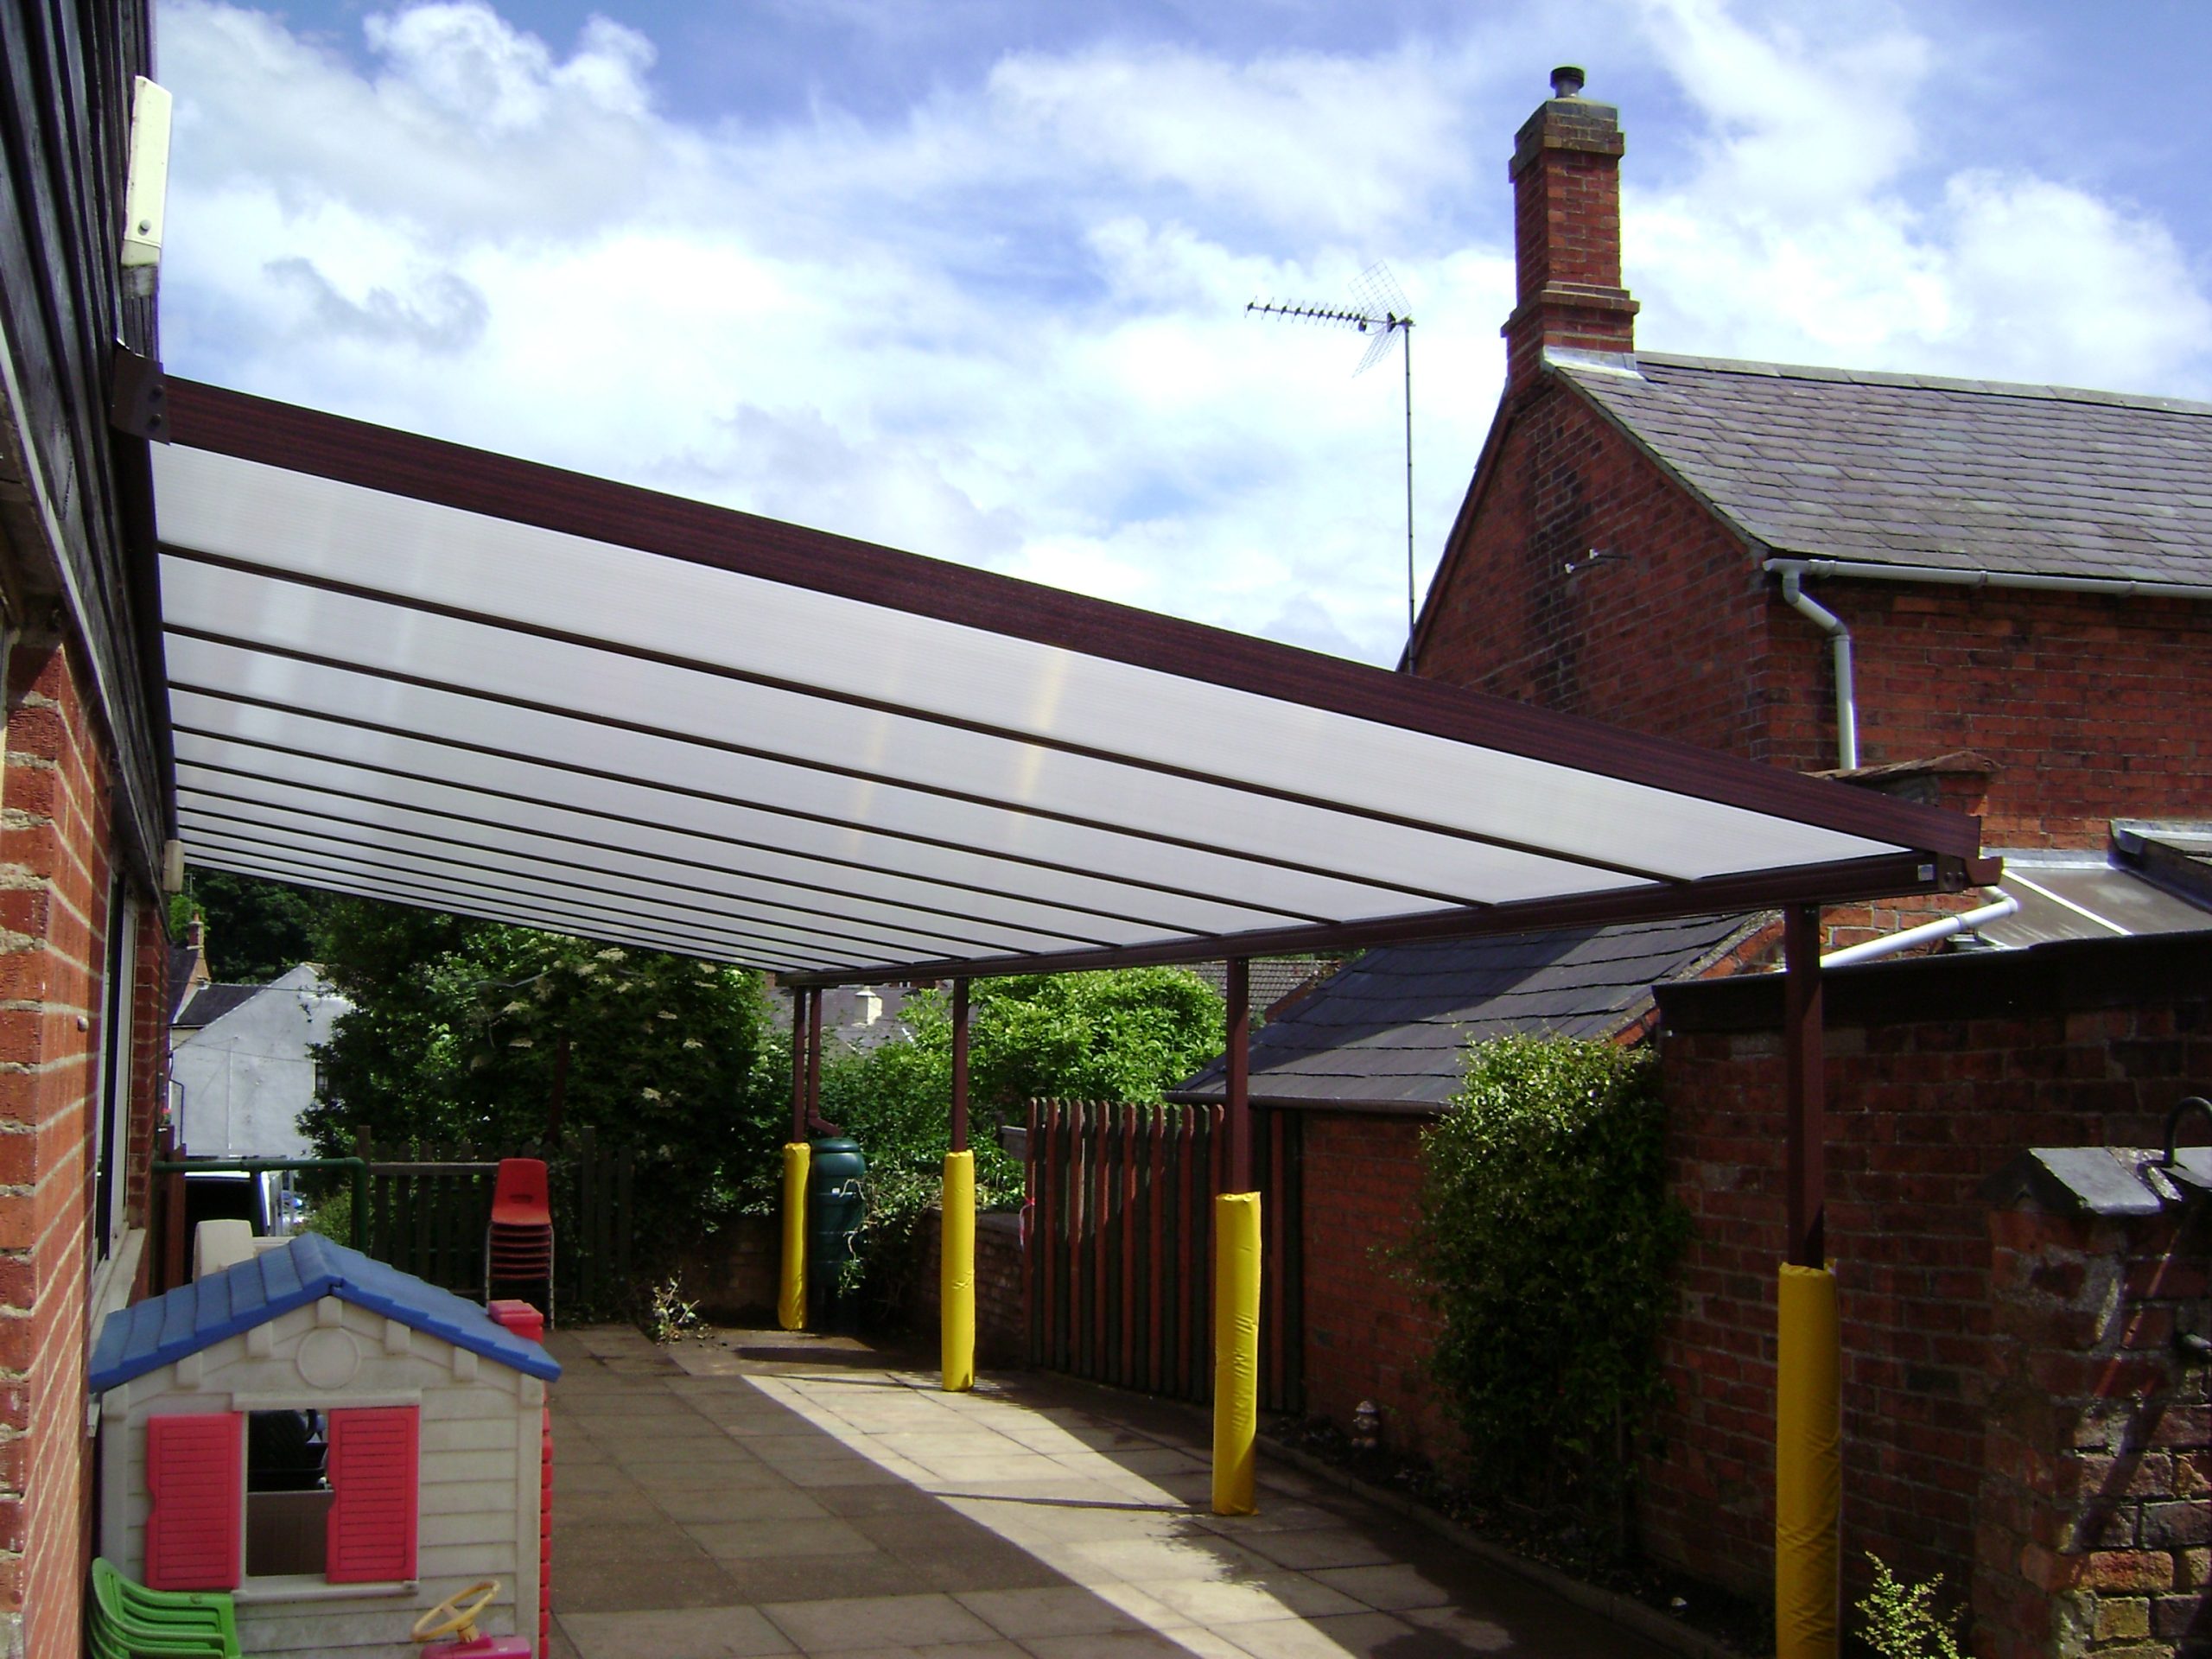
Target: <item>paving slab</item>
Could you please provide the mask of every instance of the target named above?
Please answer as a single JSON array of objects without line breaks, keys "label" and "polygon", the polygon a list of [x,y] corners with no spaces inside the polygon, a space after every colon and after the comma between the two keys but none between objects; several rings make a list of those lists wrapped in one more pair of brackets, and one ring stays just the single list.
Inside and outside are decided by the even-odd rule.
[{"label": "paving slab", "polygon": [[567,1370],[554,1389],[556,1659],[1658,1659],[1663,1649],[1317,1479],[1262,1463],[1260,1515],[1228,1518],[1208,1514],[1205,1425],[1139,1396],[1119,1398],[1041,1374],[986,1379],[972,1394],[944,1395],[934,1372],[846,1338],[795,1341],[779,1333],[725,1332],[664,1352],[629,1327],[584,1327],[548,1339]]}]

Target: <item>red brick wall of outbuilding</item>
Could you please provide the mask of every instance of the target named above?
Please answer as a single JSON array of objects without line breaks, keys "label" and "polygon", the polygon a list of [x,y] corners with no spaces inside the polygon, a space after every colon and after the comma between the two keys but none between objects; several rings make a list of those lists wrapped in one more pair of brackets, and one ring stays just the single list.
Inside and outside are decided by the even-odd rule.
[{"label": "red brick wall of outbuilding", "polygon": [[1448,1459],[1458,1434],[1422,1372],[1439,1330],[1436,1317],[1392,1260],[1417,1227],[1421,1118],[1316,1110],[1304,1116],[1302,1160],[1305,1399],[1308,1413],[1346,1427],[1363,1398],[1381,1407],[1384,1444],[1394,1449]]},{"label": "red brick wall of outbuilding", "polygon": [[[1870,1548],[1912,1580],[1941,1573],[1961,1596],[1973,1576],[1992,1382],[1988,1178],[2031,1146],[2156,1145],[2171,1105],[2212,1079],[2212,958],[2197,941],[2171,938],[2082,942],[2025,952],[1881,963],[1830,976],[1827,988],[1828,1238],[1843,1291],[1846,1560],[1855,1583]],[[1670,988],[1662,993],[1660,1055],[1669,1112],[1670,1185],[1696,1223],[1661,1357],[1672,1399],[1646,1425],[1639,1502],[1644,1546],[1656,1559],[1758,1599],[1770,1594],[1772,1567],[1774,1281],[1783,1244],[1779,983],[1756,976]],[[1421,1370],[1437,1328],[1414,1289],[1395,1278],[1389,1255],[1416,1227],[1421,1120],[1313,1110],[1305,1116],[1306,1389],[1309,1411],[1344,1426],[1363,1396],[1381,1403],[1389,1446],[1448,1463],[1459,1441]]]}]

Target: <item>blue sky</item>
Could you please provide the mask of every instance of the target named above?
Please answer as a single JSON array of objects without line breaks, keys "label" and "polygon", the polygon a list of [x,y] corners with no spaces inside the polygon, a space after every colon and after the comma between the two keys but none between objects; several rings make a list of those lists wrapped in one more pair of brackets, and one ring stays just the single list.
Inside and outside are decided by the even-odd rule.
[{"label": "blue sky", "polygon": [[2212,215],[2196,185],[2209,118],[2188,93],[2212,30],[2202,7],[1618,0],[1370,5],[761,0],[760,3],[323,3],[259,11],[204,0],[164,0],[157,13],[161,76],[180,97],[163,291],[164,357],[178,372],[1362,657],[1394,658],[1404,625],[1402,463],[1395,372],[1352,378],[1356,339],[1246,318],[1248,298],[1337,299],[1367,264],[1386,260],[1414,304],[1419,556],[1434,561],[1496,403],[1511,280],[1506,156],[1553,63],[1581,62],[1628,130],[1624,239],[1645,347],[2212,396]]}]

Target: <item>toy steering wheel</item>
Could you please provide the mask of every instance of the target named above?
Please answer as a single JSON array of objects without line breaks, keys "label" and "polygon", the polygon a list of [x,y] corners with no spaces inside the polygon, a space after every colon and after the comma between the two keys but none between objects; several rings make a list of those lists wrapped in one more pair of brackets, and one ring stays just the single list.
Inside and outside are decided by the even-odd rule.
[{"label": "toy steering wheel", "polygon": [[[467,1643],[479,1639],[474,1621],[499,1592],[499,1580],[486,1580],[461,1589],[423,1613],[412,1625],[411,1638],[417,1642],[426,1642],[456,1633]],[[462,1605],[464,1599],[474,1598]]]}]

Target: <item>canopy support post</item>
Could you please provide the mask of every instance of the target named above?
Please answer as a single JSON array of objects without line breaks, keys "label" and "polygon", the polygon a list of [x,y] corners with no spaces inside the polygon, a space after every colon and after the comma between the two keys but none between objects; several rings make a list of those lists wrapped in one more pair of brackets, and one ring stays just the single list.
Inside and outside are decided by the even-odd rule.
[{"label": "canopy support post", "polygon": [[793,991],[791,1054],[792,1081],[791,1135],[783,1150],[783,1191],[781,1254],[778,1313],[779,1328],[788,1331],[804,1330],[805,1324],[805,1257],[806,1198],[810,1154],[806,1126],[808,1093],[806,1026],[809,999],[818,998],[820,992],[801,988]]},{"label": "canopy support post", "polygon": [[975,1163],[969,1142],[969,984],[965,978],[954,981],[951,1006],[952,1030],[950,1148],[944,1162],[941,1194],[940,1257],[941,1387],[948,1392],[972,1390],[975,1381]]},{"label": "canopy support post", "polygon": [[810,998],[806,1041],[807,1057],[804,1129],[810,1132],[819,1119],[823,1058],[823,989],[816,988]]},{"label": "canopy support post", "polygon": [[1249,958],[1234,957],[1228,962],[1226,1039],[1226,1125],[1229,1139],[1228,1182],[1231,1189],[1215,1198],[1215,1373],[1211,1508],[1217,1514],[1249,1514],[1256,1511],[1255,1445],[1257,1427],[1262,1228],[1260,1195],[1253,1190],[1249,1093]]},{"label": "canopy support post", "polygon": [[1776,1566],[1777,1659],[1836,1659],[1840,1634],[1840,1329],[1834,1276],[1826,1267],[1824,1228],[1824,1056],[1819,907],[1802,904],[1784,910],[1784,1113],[1786,1126],[1786,1252],[1777,1293]]},{"label": "canopy support post", "polygon": [[969,1033],[970,982],[962,979],[954,981],[951,1002],[951,1056],[950,1149],[956,1154],[969,1151]]}]

